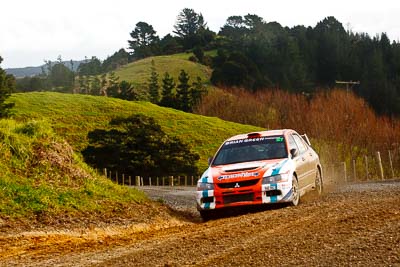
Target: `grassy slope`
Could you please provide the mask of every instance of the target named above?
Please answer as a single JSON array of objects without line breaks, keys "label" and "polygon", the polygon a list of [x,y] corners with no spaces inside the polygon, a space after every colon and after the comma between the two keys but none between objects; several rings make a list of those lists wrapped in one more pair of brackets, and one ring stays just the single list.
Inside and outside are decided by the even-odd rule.
[{"label": "grassy slope", "polygon": [[87,133],[93,129],[106,127],[110,119],[119,116],[128,116],[133,114],[140,113],[153,117],[162,127],[166,133],[173,136],[177,136],[182,140],[190,145],[195,152],[199,153],[201,158],[198,165],[201,170],[205,168],[207,164],[207,158],[213,155],[223,140],[235,134],[254,131],[261,128],[224,121],[220,119],[191,114],[168,108],[164,108],[147,102],[131,102],[112,98],[83,95],[76,95],[56,93],[27,93],[25,94],[14,94],[10,99],[15,102],[14,116],[17,120],[36,119],[40,120],[46,118],[53,127],[56,133],[63,137],[73,146],[76,151],[80,151],[87,146]]},{"label": "grassy slope", "polygon": [[199,76],[204,83],[209,83],[211,75],[211,69],[208,67],[201,64],[189,61],[188,58],[193,54],[189,53],[183,53],[172,55],[151,57],[133,62],[133,63],[128,64],[115,71],[117,76],[119,76],[121,80],[131,81],[135,87],[141,88],[145,86],[150,76],[151,61],[154,60],[156,70],[159,75],[160,84],[165,72],[167,72],[174,78],[176,82],[180,72],[183,68],[188,73],[191,78],[191,82],[195,81],[196,77]]},{"label": "grassy slope", "polygon": [[2,119],[0,123],[0,189],[0,229],[3,225],[1,219],[19,218],[33,220],[44,217],[48,218],[57,217],[62,221],[62,217],[70,217],[77,214],[91,214],[103,217],[108,214],[116,214],[115,209],[128,209],[133,206],[140,206],[148,200],[143,193],[134,189],[118,186],[107,179],[99,176],[81,160],[78,154],[74,153],[70,145],[55,133],[49,123],[45,121],[37,121],[17,122],[11,119]]}]

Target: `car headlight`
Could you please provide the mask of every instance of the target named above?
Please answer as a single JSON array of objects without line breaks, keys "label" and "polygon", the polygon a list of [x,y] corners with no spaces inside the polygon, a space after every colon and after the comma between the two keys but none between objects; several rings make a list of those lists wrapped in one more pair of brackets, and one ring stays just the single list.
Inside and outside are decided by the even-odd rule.
[{"label": "car headlight", "polygon": [[288,175],[286,174],[280,174],[271,176],[263,177],[262,183],[265,184],[275,183],[282,182],[286,182],[287,180]]},{"label": "car headlight", "polygon": [[212,183],[198,182],[197,185],[197,191],[210,190],[214,190],[214,184]]}]

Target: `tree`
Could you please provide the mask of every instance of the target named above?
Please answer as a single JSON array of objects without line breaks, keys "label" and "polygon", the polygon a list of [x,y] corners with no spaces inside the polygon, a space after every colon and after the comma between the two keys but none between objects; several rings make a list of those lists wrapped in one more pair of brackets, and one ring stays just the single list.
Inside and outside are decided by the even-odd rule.
[{"label": "tree", "polygon": [[153,103],[157,104],[159,101],[160,96],[159,91],[158,77],[158,73],[156,72],[154,60],[152,60],[151,63],[151,73],[150,75],[148,88],[150,96],[150,101]]},{"label": "tree", "polygon": [[162,98],[160,102],[160,105],[166,107],[175,107],[176,105],[176,100],[174,94],[174,90],[176,85],[174,81],[173,77],[170,76],[168,72],[166,72],[162,81]]},{"label": "tree", "polygon": [[156,35],[156,31],[152,28],[154,27],[145,22],[138,22],[134,30],[130,34],[133,40],[128,40],[129,47],[133,52],[134,57],[138,59],[143,58],[157,54],[157,44],[160,38]]},{"label": "tree", "polygon": [[125,51],[126,50],[122,48],[116,52],[111,56],[107,57],[103,62],[101,67],[103,72],[108,72],[114,70],[123,65],[127,64],[129,61],[129,53]]},{"label": "tree", "polygon": [[130,100],[130,101],[138,99],[134,91],[133,85],[132,84],[128,82],[123,80],[119,84],[120,91],[119,98],[126,100]]},{"label": "tree", "polygon": [[345,48],[348,38],[347,34],[342,24],[333,17],[331,16],[326,18],[317,24],[314,30],[318,43],[316,52],[317,58],[317,79],[320,84],[329,85],[333,85],[336,78],[337,79],[342,79],[342,67],[347,59]]},{"label": "tree", "polygon": [[111,97],[118,97],[119,93],[120,95],[119,82],[119,78],[120,77],[116,76],[115,72],[110,72],[109,76],[109,80],[107,90],[107,95]]},{"label": "tree", "polygon": [[202,63],[204,62],[204,53],[203,49],[199,46],[197,46],[193,49],[193,53],[201,64]]},{"label": "tree", "polygon": [[183,51],[183,48],[181,44],[179,44],[179,37],[174,37],[170,34],[168,34],[162,38],[159,43],[160,48],[160,52],[164,55],[175,54]]},{"label": "tree", "polygon": [[108,87],[107,74],[105,73],[101,75],[101,82],[100,86],[101,84],[100,94],[103,95],[107,95],[107,89]]},{"label": "tree", "polygon": [[96,96],[100,95],[101,91],[101,81],[99,77],[98,76],[94,76],[94,77],[91,82],[90,89],[91,96],[92,95],[96,95]]},{"label": "tree", "polygon": [[191,104],[192,108],[199,104],[201,100],[203,95],[206,91],[204,87],[200,77],[198,76],[195,82],[194,81],[192,85],[191,96]]},{"label": "tree", "polygon": [[177,92],[178,108],[186,112],[190,112],[192,110],[191,99],[191,95],[189,81],[190,78],[187,73],[183,70],[182,69],[178,78],[179,83],[177,87]]},{"label": "tree", "polygon": [[88,62],[81,63],[78,68],[78,74],[81,75],[97,75],[101,73],[102,69],[102,64],[100,60],[97,57],[93,56]]},{"label": "tree", "polygon": [[[7,98],[10,96],[12,92],[15,88],[15,80],[14,76],[10,75],[7,75],[5,71],[1,68],[0,69],[0,118],[6,117],[10,114],[10,110],[14,105],[14,103],[6,103]],[[0,58],[0,65],[3,60],[1,56]]]},{"label": "tree", "polygon": [[202,46],[212,41],[213,35],[211,31],[206,28],[206,24],[203,17],[201,13],[200,14],[196,13],[193,9],[184,8],[179,14],[176,22],[174,26],[174,33],[178,35],[178,36],[182,41],[183,46],[186,50],[192,48],[197,45],[201,45]]},{"label": "tree", "polygon": [[177,22],[174,26],[175,31],[174,31],[179,37],[184,38],[197,34],[201,28],[205,28],[206,27],[206,23],[204,23],[204,19],[202,15],[203,14],[197,14],[193,9],[185,8],[180,12],[180,13],[177,18]]},{"label": "tree", "polygon": [[89,132],[88,137],[89,141],[89,145],[82,153],[88,163],[98,168],[106,168],[117,171],[126,175],[137,176],[135,175],[146,176],[177,175],[192,175],[197,174],[196,162],[200,157],[196,154],[191,152],[187,145],[181,142],[178,138],[167,136],[153,118],[138,114],[127,118],[117,118],[112,120],[109,125],[111,129],[107,130],[99,129]]},{"label": "tree", "polygon": [[49,75],[49,79],[51,84],[56,91],[66,92],[71,90],[73,88],[74,82],[74,75],[72,71],[62,63],[58,62],[51,67],[51,69]]}]

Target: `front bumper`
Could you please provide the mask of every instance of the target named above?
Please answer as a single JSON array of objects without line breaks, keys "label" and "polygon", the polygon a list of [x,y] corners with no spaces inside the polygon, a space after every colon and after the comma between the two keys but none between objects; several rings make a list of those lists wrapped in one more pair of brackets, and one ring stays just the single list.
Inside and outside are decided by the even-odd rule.
[{"label": "front bumper", "polygon": [[249,187],[234,188],[226,189],[219,189],[217,185],[213,190],[196,191],[196,196],[197,206],[198,210],[205,210],[222,208],[234,206],[253,205],[274,203],[283,202],[290,202],[292,199],[292,190],[291,192],[292,185],[291,180],[287,182],[264,184],[258,183],[257,185]]}]

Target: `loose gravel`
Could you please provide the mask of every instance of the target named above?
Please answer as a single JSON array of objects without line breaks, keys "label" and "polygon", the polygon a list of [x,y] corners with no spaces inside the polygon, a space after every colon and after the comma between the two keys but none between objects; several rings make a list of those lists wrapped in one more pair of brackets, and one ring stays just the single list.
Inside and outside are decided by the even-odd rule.
[{"label": "loose gravel", "polygon": [[266,266],[400,266],[400,181],[348,184],[334,190],[319,198],[309,195],[302,199],[302,203],[296,207],[281,206],[250,213],[245,210],[240,214],[206,222],[185,219],[178,215],[186,212],[194,213],[194,188],[142,188],[152,198],[169,205],[179,213],[175,220],[157,222],[152,226],[117,228],[103,229],[102,233],[86,229],[80,229],[80,236],[75,229],[68,235],[59,234],[52,238],[50,234],[39,236],[34,233],[13,239],[3,240],[4,245],[0,250],[0,266]]}]

